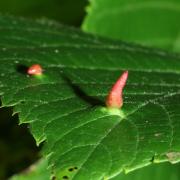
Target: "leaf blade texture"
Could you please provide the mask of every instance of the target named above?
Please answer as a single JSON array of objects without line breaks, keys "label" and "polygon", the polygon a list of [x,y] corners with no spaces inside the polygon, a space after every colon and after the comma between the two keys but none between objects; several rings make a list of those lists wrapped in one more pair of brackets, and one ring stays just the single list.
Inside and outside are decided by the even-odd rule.
[{"label": "leaf blade texture", "polygon": [[[18,19],[11,17],[0,17],[0,91],[1,98],[3,106],[14,106],[14,112],[19,114],[20,123],[29,123],[31,131],[38,145],[45,140],[43,154],[48,160],[49,166],[58,178],[67,177],[71,179],[95,179],[110,178],[115,176],[124,171],[128,172],[138,168],[146,166],[154,162],[160,162],[169,161],[173,163],[180,161],[179,107],[180,93],[179,89],[180,83],[180,56],[161,51],[109,40],[87,34],[73,28],[68,28],[51,21],[38,21],[36,22],[20,18]],[[107,94],[114,83],[119,76],[124,70],[129,70],[129,76],[127,84],[124,90],[124,104],[121,110],[109,110],[104,105]],[[44,71],[41,77],[28,76],[25,70],[33,64],[40,64]]]}]

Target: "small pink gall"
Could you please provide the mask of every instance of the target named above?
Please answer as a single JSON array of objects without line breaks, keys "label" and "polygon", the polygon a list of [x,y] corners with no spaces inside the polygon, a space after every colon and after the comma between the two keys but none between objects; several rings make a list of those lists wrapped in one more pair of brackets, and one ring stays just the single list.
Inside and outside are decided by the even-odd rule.
[{"label": "small pink gall", "polygon": [[39,64],[35,64],[31,66],[30,66],[27,71],[28,74],[31,75],[42,75],[43,70],[41,66]]},{"label": "small pink gall", "polygon": [[121,96],[123,96],[122,92],[123,94],[123,89],[126,83],[128,76],[128,71],[125,71],[119,78],[113,86],[107,97],[106,102],[106,106],[112,108],[121,108],[123,104],[123,97]]}]

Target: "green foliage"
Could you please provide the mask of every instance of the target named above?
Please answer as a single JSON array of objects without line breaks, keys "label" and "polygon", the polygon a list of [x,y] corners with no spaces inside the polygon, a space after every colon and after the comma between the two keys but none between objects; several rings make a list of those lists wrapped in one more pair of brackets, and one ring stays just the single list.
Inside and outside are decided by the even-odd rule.
[{"label": "green foliage", "polygon": [[127,41],[139,43],[145,45],[156,47],[179,52],[180,50],[180,26],[179,22],[180,16],[180,10],[179,6],[180,4],[179,0],[173,0],[169,1],[165,0],[138,0],[112,0],[114,1],[106,0],[91,0],[91,5],[87,8],[88,14],[83,25],[83,29],[88,32],[92,32],[104,36]]},{"label": "green foliage", "polygon": [[150,166],[146,167],[145,167],[142,169],[137,170],[132,172],[128,174],[123,174],[123,173],[114,178],[111,179],[114,180],[179,180],[180,174],[180,164],[176,164],[174,165],[167,163],[164,163],[160,164],[154,164]]},{"label": "green foliage", "polygon": [[[180,138],[179,107],[180,93],[179,89],[180,83],[180,57],[163,52],[99,38],[81,32],[72,28],[68,28],[50,21],[46,22],[44,21],[36,22],[6,17],[0,17],[0,73],[0,93],[3,106],[14,106],[14,113],[19,113],[20,123],[30,123],[30,129],[38,145],[45,140],[45,145],[43,151],[44,156],[47,157],[49,165],[52,169],[55,175],[60,178],[68,176],[71,179],[100,179],[117,175],[123,170],[128,172],[155,162],[160,162],[169,161],[173,163],[180,161]],[[104,105],[104,101],[107,94],[112,85],[124,70],[129,70],[129,78],[124,93],[124,104],[122,110],[107,109]],[[33,64],[41,64],[44,70],[44,74],[38,77],[26,75],[26,68]]]}]

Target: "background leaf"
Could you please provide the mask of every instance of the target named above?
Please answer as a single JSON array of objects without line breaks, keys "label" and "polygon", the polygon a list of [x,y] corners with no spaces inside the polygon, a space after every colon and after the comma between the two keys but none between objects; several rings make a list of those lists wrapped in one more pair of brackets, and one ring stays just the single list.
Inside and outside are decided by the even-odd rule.
[{"label": "background leaf", "polygon": [[47,180],[51,179],[51,176],[50,171],[47,170],[47,161],[43,159],[37,162],[37,163],[32,165],[25,171],[20,175],[16,175],[11,178],[11,180]]},{"label": "background leaf", "polygon": [[180,174],[180,164],[176,164],[174,165],[167,163],[162,163],[160,164],[154,164],[150,166],[146,167],[145,167],[142,169],[137,170],[132,172],[128,174],[124,174],[122,173],[118,176],[114,178],[111,179],[113,180],[140,180],[144,179],[149,180],[161,180],[159,179],[168,180],[179,180]]},{"label": "background leaf", "polygon": [[[56,176],[60,178],[81,179],[101,179],[104,177],[112,177],[118,174],[123,170],[128,172],[155,162],[160,162],[169,161],[173,163],[180,161],[179,105],[180,95],[179,87],[180,81],[180,57],[163,52],[99,38],[81,32],[72,28],[68,28],[50,21],[44,21],[36,22],[6,17],[0,17],[0,92],[3,106],[14,106],[14,112],[19,114],[20,123],[30,123],[30,129],[38,145],[46,139],[43,153]],[[129,70],[130,73],[127,85],[124,92],[124,107],[120,110],[111,110],[104,107],[104,101],[107,94],[112,85],[124,70]],[[41,64],[44,69],[44,73],[41,77],[27,76],[26,72],[28,67],[37,63]]]},{"label": "background leaf", "polygon": [[180,4],[179,0],[173,0],[169,1],[165,0],[135,0],[113,0],[113,2],[108,0],[91,0],[90,5],[87,9],[88,13],[83,25],[83,30],[107,37],[118,39],[126,41],[139,43],[145,45],[156,47],[178,52],[180,51],[180,26],[179,22],[180,14],[180,10],[179,6]]}]

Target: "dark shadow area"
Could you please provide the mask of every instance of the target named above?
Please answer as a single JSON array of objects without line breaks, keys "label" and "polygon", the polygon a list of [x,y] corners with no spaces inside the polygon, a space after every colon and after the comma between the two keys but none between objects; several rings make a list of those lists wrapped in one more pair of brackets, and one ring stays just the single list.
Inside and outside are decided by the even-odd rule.
[{"label": "dark shadow area", "polygon": [[155,155],[150,159],[151,164],[152,163],[154,163]]},{"label": "dark shadow area", "polygon": [[62,76],[69,86],[72,87],[72,88],[74,92],[78,97],[82,99],[86,102],[92,105],[93,106],[104,106],[104,102],[96,97],[90,96],[87,95],[80,87],[75,84],[72,83],[71,79],[70,79],[65,75]]},{"label": "dark shadow area", "polygon": [[17,72],[21,73],[22,74],[27,74],[28,67],[24,65],[18,64],[16,67]]},{"label": "dark shadow area", "polygon": [[40,158],[40,156],[39,152],[41,148],[36,146],[35,141],[31,134],[30,134],[28,126],[24,124],[25,125],[18,125],[18,116],[17,114],[13,116],[12,115],[12,108],[0,108],[0,180],[4,180],[16,173],[18,173],[24,170],[29,167],[29,166]]},{"label": "dark shadow area", "polygon": [[81,24],[85,15],[86,14],[85,9],[89,2],[88,0],[31,0],[27,1],[23,0],[9,0],[3,1],[4,0],[0,1],[0,12],[4,14],[11,14],[16,16],[32,18],[34,19],[45,18],[52,19],[64,24],[71,25],[79,27]]}]

